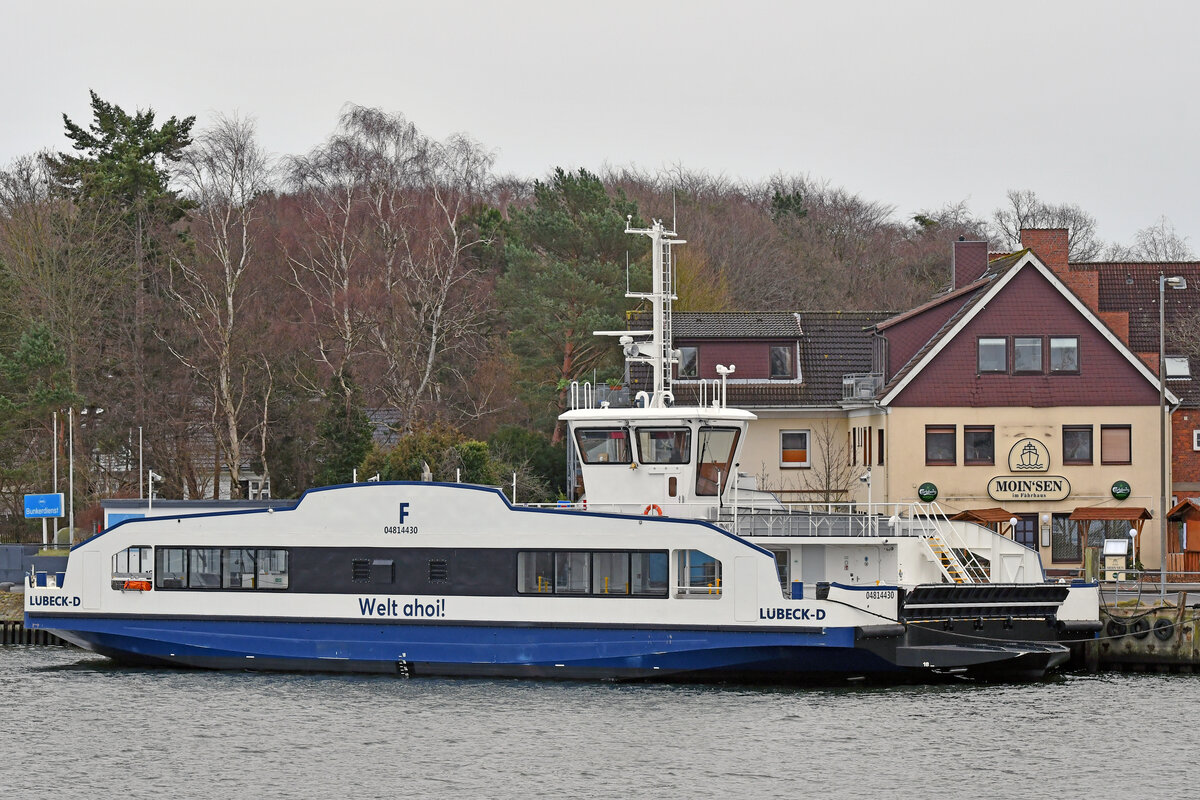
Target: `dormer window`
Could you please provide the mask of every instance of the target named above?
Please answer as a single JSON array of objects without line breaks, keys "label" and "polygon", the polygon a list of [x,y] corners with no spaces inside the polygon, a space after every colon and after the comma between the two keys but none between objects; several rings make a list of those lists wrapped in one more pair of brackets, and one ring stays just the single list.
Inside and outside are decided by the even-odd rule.
[{"label": "dormer window", "polygon": [[1079,337],[1050,337],[1050,369],[1052,373],[1079,373]]},{"label": "dormer window", "polygon": [[1183,379],[1190,378],[1190,367],[1188,358],[1185,356],[1166,356],[1163,361],[1163,369],[1165,378],[1170,379]]},{"label": "dormer window", "polygon": [[1007,372],[1007,339],[1000,337],[992,337],[988,338],[979,338],[978,343],[978,373]]},{"label": "dormer window", "polygon": [[795,377],[794,362],[794,345],[771,345],[769,352],[769,378],[774,379],[791,379]]}]

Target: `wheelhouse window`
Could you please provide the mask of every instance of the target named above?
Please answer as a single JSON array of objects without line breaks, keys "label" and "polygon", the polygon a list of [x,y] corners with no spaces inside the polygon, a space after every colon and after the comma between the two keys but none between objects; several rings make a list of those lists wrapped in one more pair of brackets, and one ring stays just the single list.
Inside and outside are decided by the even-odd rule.
[{"label": "wheelhouse window", "polygon": [[678,550],[678,573],[679,579],[678,594],[685,596],[719,597],[721,593],[721,562],[710,555],[699,550]]},{"label": "wheelhouse window", "polygon": [[793,345],[771,345],[769,349],[769,378],[774,379],[790,379],[795,376],[794,365],[794,357],[795,349]]},{"label": "wheelhouse window", "polygon": [[1042,337],[1014,337],[1014,373],[1041,373],[1043,369],[1043,362],[1042,349],[1043,341]]},{"label": "wheelhouse window", "polygon": [[986,337],[978,339],[978,373],[1000,373],[1007,372],[1007,339],[1000,337]]},{"label": "wheelhouse window", "polygon": [[926,465],[956,465],[956,426],[926,426],[925,433]]},{"label": "wheelhouse window", "polygon": [[995,439],[993,426],[964,426],[964,465],[993,465],[995,461]]},{"label": "wheelhouse window", "polygon": [[809,458],[810,430],[786,430],[780,432],[780,468],[806,468],[811,466]]},{"label": "wheelhouse window", "polygon": [[696,492],[697,496],[715,496],[723,492],[732,471],[733,460],[740,434],[740,428],[718,428],[704,426],[698,430],[698,455]]},{"label": "wheelhouse window", "polygon": [[1050,337],[1050,372],[1055,373],[1079,373],[1079,337]]},{"label": "wheelhouse window", "polygon": [[644,596],[665,597],[668,592],[668,555],[666,551],[621,551],[565,552],[533,551],[517,553],[517,591],[522,594],[614,596]]},{"label": "wheelhouse window", "polygon": [[698,348],[692,346],[678,348],[680,354],[678,364],[678,378],[683,379],[693,379],[698,377]]},{"label": "wheelhouse window", "polygon": [[1122,426],[1108,425],[1101,425],[1101,464],[1131,464],[1131,427],[1127,425]]},{"label": "wheelhouse window", "polygon": [[623,427],[618,428],[588,428],[576,430],[576,437],[581,459],[586,464],[614,463],[619,464],[628,464],[632,462],[628,430]]},{"label": "wheelhouse window", "polygon": [[681,464],[690,463],[691,430],[687,428],[638,428],[637,437],[640,462],[644,464]]},{"label": "wheelhouse window", "polygon": [[1062,432],[1063,450],[1063,464],[1088,465],[1093,464],[1093,426],[1063,426]]}]

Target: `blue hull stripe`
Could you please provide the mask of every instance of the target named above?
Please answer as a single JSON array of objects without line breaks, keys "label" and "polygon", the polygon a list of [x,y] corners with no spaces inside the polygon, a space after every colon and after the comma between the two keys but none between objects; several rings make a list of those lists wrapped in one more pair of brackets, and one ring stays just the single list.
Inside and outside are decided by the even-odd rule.
[{"label": "blue hull stripe", "polygon": [[824,634],[808,633],[641,629],[472,627],[445,625],[364,624],[170,619],[81,618],[64,625],[65,619],[31,618],[36,627],[62,631],[68,639],[105,654],[138,659],[227,666],[236,659],[250,668],[259,660],[276,668],[292,663],[328,662],[331,669],[374,671],[401,662],[464,667],[487,667],[490,674],[520,674],[532,667],[564,667],[610,675],[733,672],[799,676],[804,673],[877,672],[897,670],[897,666],[854,646],[854,629],[830,627]]}]

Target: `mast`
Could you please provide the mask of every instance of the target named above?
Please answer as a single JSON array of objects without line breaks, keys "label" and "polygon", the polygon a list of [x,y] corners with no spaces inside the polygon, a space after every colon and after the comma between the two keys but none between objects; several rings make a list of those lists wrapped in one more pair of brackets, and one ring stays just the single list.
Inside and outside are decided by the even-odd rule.
[{"label": "mast", "polygon": [[672,256],[672,246],[687,243],[677,237],[675,230],[666,230],[660,220],[653,220],[652,227],[645,229],[635,229],[629,226],[629,216],[625,233],[647,235],[652,241],[652,288],[650,293],[627,292],[626,297],[650,300],[653,311],[652,329],[648,332],[636,332],[640,336],[650,335],[649,346],[634,344],[631,337],[622,341],[627,360],[650,364],[653,375],[653,387],[649,407],[664,408],[674,403],[671,389],[672,369],[678,358],[673,346],[672,329],[672,303],[676,296],[674,292],[674,264]]}]

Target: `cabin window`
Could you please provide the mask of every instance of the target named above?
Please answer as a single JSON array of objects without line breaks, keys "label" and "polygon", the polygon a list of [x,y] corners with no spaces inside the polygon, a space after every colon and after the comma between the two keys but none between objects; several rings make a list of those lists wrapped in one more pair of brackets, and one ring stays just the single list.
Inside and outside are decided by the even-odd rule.
[{"label": "cabin window", "polygon": [[721,562],[701,550],[678,550],[678,582],[677,593],[683,596],[719,597],[721,593]]},{"label": "cabin window", "polygon": [[1093,464],[1093,426],[1063,426],[1062,432],[1063,450],[1063,464],[1088,465]]},{"label": "cabin window", "polygon": [[810,467],[809,454],[809,448],[810,430],[785,430],[780,432],[780,468],[805,468]]},{"label": "cabin window", "polygon": [[637,433],[639,460],[644,464],[683,464],[690,463],[691,430],[687,428],[638,428]]},{"label": "cabin window", "polygon": [[696,491],[696,496],[717,496],[723,492],[732,471],[733,461],[741,431],[737,428],[718,428],[704,426],[698,430],[698,457]]},{"label": "cabin window", "polygon": [[188,548],[188,587],[192,589],[203,588],[220,588],[221,584],[220,580],[222,559],[222,550],[218,548]]},{"label": "cabin window", "polygon": [[1079,373],[1079,337],[1050,337],[1050,372],[1055,373]]},{"label": "cabin window", "polygon": [[595,594],[610,595],[626,595],[630,593],[629,569],[629,553],[599,552],[592,554],[592,586]]},{"label": "cabin window", "polygon": [[254,589],[257,574],[255,550],[246,549],[230,549],[224,563],[224,568],[222,576],[222,588],[231,589]]},{"label": "cabin window", "polygon": [[668,556],[665,552],[634,552],[630,554],[631,594],[645,596],[666,596],[668,588]]},{"label": "cabin window", "polygon": [[683,379],[693,379],[698,377],[698,347],[690,346],[692,347],[680,347],[679,350],[680,355],[678,363],[678,378]]},{"label": "cabin window", "polygon": [[769,349],[769,378],[774,379],[790,379],[794,377],[794,347],[790,345],[772,345]]},{"label": "cabin window", "polygon": [[988,338],[979,338],[978,343],[978,373],[1007,372],[1007,339],[999,337],[992,337]]},{"label": "cabin window", "polygon": [[152,548],[148,546],[131,546],[113,555],[112,564],[111,587],[116,590],[134,590],[145,591],[150,589],[153,578],[153,555]]},{"label": "cabin window", "polygon": [[148,579],[153,571],[153,559],[152,548],[148,546],[132,546],[113,555],[112,560],[112,568],[113,578]]},{"label": "cabin window", "polygon": [[258,573],[256,588],[263,589],[283,590],[288,588],[289,582],[289,554],[287,550],[281,549],[258,549],[257,553]]},{"label": "cabin window", "polygon": [[1101,425],[1101,464],[1131,464],[1131,429],[1129,425],[1120,426]]},{"label": "cabin window", "polygon": [[772,550],[776,565],[777,573],[780,583],[782,591],[785,597],[791,597],[790,576],[790,552],[786,550]]},{"label": "cabin window", "polygon": [[156,553],[155,586],[160,589],[288,589],[288,551],[279,549],[158,547]]},{"label": "cabin window", "polygon": [[576,438],[581,458],[584,464],[598,464],[605,463],[628,464],[632,462],[628,430],[622,426],[621,428],[589,428],[576,430]]},{"label": "cabin window", "polygon": [[584,552],[560,552],[555,554],[555,574],[554,591],[558,594],[587,594],[590,588],[589,583],[591,554]]},{"label": "cabin window", "polygon": [[518,554],[518,593],[552,593],[554,585],[554,554],[550,552],[524,552]]},{"label": "cabin window", "polygon": [[668,592],[668,554],[664,551],[631,551],[563,552],[534,551],[517,553],[517,589],[520,594],[613,596],[646,596],[665,597]]}]

